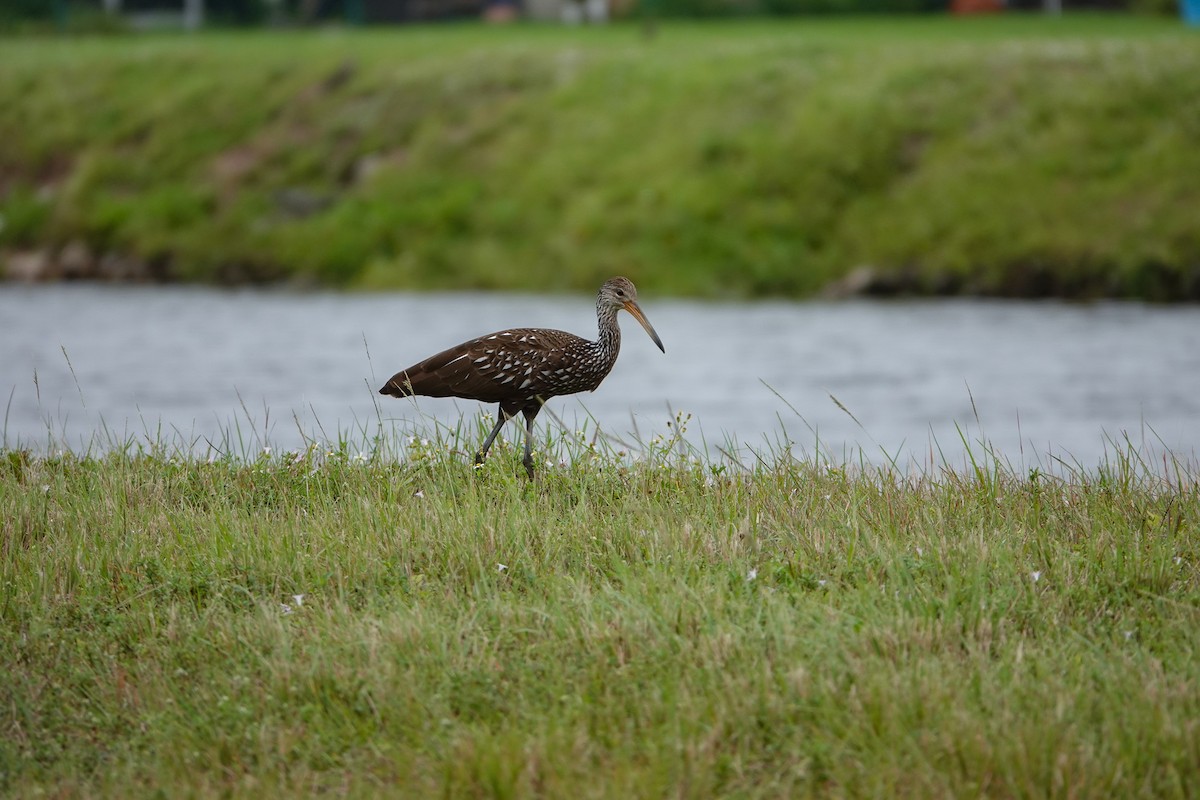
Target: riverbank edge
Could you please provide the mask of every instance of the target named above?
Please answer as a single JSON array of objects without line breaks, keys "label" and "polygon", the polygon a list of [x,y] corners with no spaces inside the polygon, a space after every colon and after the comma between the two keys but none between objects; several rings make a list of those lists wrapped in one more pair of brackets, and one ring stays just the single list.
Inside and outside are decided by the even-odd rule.
[{"label": "riverbank edge", "polygon": [[[1190,271],[1172,270],[1153,264],[1129,277],[1101,272],[1090,274],[1063,274],[1047,264],[1010,270],[998,286],[955,274],[929,275],[917,269],[884,269],[861,266],[827,283],[813,295],[819,299],[931,297],[966,297],[1024,300],[1056,299],[1070,301],[1127,300],[1187,304],[1200,302],[1200,265]],[[78,239],[61,248],[42,248],[0,252],[0,283],[22,284],[85,283],[142,285],[147,284],[169,285],[184,283],[233,287],[251,286],[311,289],[347,287],[323,286],[307,276],[265,277],[229,271],[217,282],[175,278],[169,258],[145,259],[135,255],[107,252],[97,255]]]}]

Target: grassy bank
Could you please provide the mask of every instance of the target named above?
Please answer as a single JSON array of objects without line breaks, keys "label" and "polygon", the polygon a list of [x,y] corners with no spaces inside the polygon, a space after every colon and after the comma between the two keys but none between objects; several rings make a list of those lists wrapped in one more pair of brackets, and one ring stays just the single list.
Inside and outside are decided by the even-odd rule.
[{"label": "grassy bank", "polygon": [[752,473],[673,459],[664,445],[636,464],[567,443],[572,465],[547,468],[536,485],[519,478],[516,450],[502,446],[479,474],[437,440],[398,462],[350,449],[210,462],[158,454],[39,458],[8,451],[0,462],[0,791],[13,796],[144,796],[186,788],[196,797],[318,792],[341,796],[401,790],[411,796],[498,797],[812,796],[1189,797],[1200,791],[1200,569],[1200,490],[1194,475],[1154,478],[1130,456],[1089,475],[1015,475],[986,462],[968,476],[948,472],[911,477],[771,457]]},{"label": "grassy bank", "polygon": [[92,274],[205,281],[292,280],[338,286],[592,290],[609,274],[626,273],[659,294],[800,296],[817,292],[865,265],[846,288],[1021,295],[1200,297],[1200,147],[1200,53],[1196,37],[1171,20],[1091,17],[797,21],[665,26],[649,41],[636,26],[593,29],[454,27],[5,41],[0,51],[0,244],[13,272]]}]

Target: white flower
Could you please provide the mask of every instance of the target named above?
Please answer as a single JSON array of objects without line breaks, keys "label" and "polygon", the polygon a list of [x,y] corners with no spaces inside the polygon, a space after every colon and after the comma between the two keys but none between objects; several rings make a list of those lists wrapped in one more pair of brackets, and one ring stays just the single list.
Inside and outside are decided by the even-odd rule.
[{"label": "white flower", "polygon": [[1182,562],[1182,557],[1178,556],[1177,555],[1174,559],[1174,563],[1179,566]]},{"label": "white flower", "polygon": [[823,587],[826,585],[827,581],[823,579],[821,579],[817,581],[817,582],[819,586]]},{"label": "white flower", "polygon": [[262,450],[263,455],[269,456],[271,453],[271,447],[269,446],[264,446]]},{"label": "white flower", "polygon": [[1131,639],[1133,635],[1133,631],[1124,631],[1123,633],[1125,640],[1129,640]]},{"label": "white flower", "polygon": [[292,597],[296,607],[298,608],[303,606],[305,594],[296,594],[292,596]]},{"label": "white flower", "polygon": [[757,576],[757,568],[751,568],[748,572],[746,577],[746,581],[750,582],[755,580]]},{"label": "white flower", "polygon": [[48,493],[51,487],[47,484],[43,484],[40,488],[43,493]]},{"label": "white flower", "polygon": [[420,499],[425,497],[424,496],[423,490],[418,489],[420,490],[415,491],[412,497]]},{"label": "white flower", "polygon": [[1039,582],[1041,575],[1041,571],[1034,571],[1030,573],[1030,577],[1033,582]]},{"label": "white flower", "polygon": [[281,613],[284,615],[290,615],[293,611],[293,607],[289,605],[285,603],[281,605]]},{"label": "white flower", "polygon": [[504,563],[499,563],[497,566],[499,574],[500,573],[502,573],[508,569],[507,565],[503,564]]},{"label": "white flower", "polygon": [[919,557],[923,556],[923,548],[918,546],[915,549],[918,556]]}]

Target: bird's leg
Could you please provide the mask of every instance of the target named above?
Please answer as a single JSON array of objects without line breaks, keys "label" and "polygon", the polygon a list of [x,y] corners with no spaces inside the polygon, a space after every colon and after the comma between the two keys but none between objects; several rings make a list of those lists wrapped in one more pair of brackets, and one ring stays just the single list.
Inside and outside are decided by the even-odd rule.
[{"label": "bird's leg", "polygon": [[498,415],[498,420],[488,436],[486,438],[481,448],[477,453],[474,461],[475,465],[481,465],[484,461],[490,447],[502,428],[509,418],[509,415],[501,408]]},{"label": "bird's leg", "polygon": [[527,471],[528,477],[532,480],[534,477],[534,472],[532,454],[532,445],[534,421],[540,409],[540,405],[531,409],[527,408],[523,410],[526,421],[526,433],[523,463]]}]

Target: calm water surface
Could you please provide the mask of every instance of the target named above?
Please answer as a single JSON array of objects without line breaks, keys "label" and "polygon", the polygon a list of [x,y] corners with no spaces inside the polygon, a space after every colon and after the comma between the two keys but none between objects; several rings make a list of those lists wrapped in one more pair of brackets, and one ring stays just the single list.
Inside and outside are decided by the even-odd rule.
[{"label": "calm water surface", "polygon": [[[693,414],[687,438],[710,449],[736,442],[741,454],[790,438],[798,453],[880,461],[892,456],[907,464],[964,463],[963,435],[972,445],[984,439],[1014,465],[1053,466],[1055,458],[1094,467],[1125,438],[1155,454],[1168,450],[1193,463],[1200,448],[1200,308],[1128,304],[1073,305],[980,301],[701,303],[644,296],[640,300],[668,349],[663,356],[632,319],[622,314],[624,341],[617,367],[596,393],[552,400],[549,407],[570,427],[598,426],[615,436],[663,434],[676,411]],[[467,294],[356,294],[225,291],[194,288],[0,285],[0,383],[7,409],[3,442],[45,450],[134,437],[204,448],[204,440],[288,449],[303,446],[305,436],[328,440],[344,433],[361,442],[381,424],[405,432],[479,416],[482,405],[445,399],[394,400],[374,393],[392,373],[465,338],[512,326],[556,327],[595,337],[592,298]],[[544,413],[539,425],[556,424]]]}]

